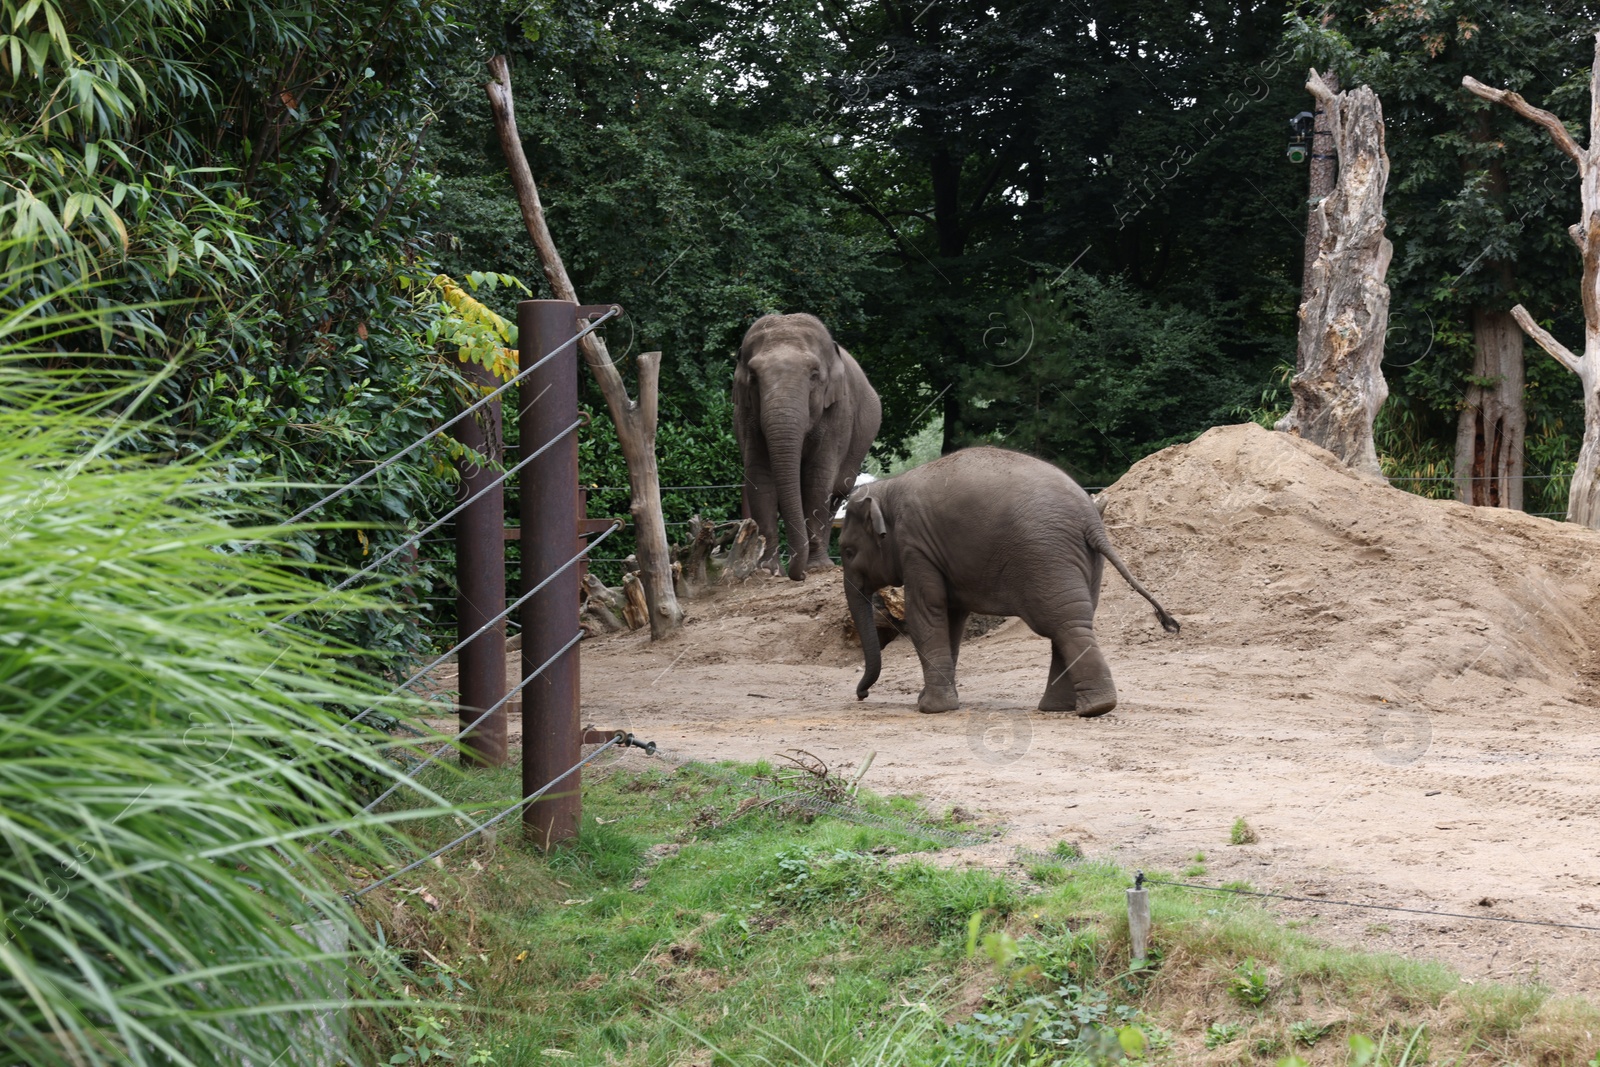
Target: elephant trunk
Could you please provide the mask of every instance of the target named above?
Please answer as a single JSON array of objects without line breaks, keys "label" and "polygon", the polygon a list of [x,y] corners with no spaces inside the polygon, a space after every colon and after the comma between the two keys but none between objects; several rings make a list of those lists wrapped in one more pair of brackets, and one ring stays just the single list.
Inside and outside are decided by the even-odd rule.
[{"label": "elephant trunk", "polygon": [[795,581],[803,581],[808,561],[809,530],[803,508],[801,488],[801,453],[807,430],[804,411],[789,413],[764,406],[762,422],[776,488],[780,513],[786,525],[790,554],[788,576]]},{"label": "elephant trunk", "polygon": [[847,601],[853,622],[861,640],[864,659],[864,671],[855,691],[859,700],[864,700],[881,672],[881,656],[872,598],[872,590],[866,589],[846,571],[845,584]]}]

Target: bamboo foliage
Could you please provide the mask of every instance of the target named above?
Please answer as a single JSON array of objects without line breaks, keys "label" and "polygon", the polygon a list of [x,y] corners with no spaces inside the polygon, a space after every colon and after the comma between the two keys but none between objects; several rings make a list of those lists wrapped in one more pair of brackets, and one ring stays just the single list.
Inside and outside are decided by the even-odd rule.
[{"label": "bamboo foliage", "polygon": [[[342,895],[352,865],[378,870],[388,857],[376,834],[383,820],[360,815],[359,796],[396,778],[383,735],[353,733],[341,724],[384,692],[342,664],[349,652],[292,625],[274,625],[323,595],[318,611],[373,606],[337,596],[279,562],[287,531],[262,526],[236,504],[239,486],[218,480],[204,465],[162,462],[130,456],[126,445],[145,428],[128,417],[159,382],[40,369],[13,344],[0,351],[0,928],[0,1061],[38,1066],[324,1062],[327,1049],[307,1036],[320,1001],[348,990],[355,1003],[382,1003],[394,998],[355,958],[380,955]],[[326,921],[351,932],[352,953],[327,953],[295,930]],[[315,856],[306,849],[340,825],[350,831]]]}]

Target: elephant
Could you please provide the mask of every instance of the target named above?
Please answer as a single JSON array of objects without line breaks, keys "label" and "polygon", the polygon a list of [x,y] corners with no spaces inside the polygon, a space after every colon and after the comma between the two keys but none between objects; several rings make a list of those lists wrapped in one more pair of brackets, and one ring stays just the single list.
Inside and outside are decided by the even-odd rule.
[{"label": "elephant", "polygon": [[778,568],[778,517],[780,512],[790,534],[789,578],[803,582],[807,570],[832,567],[828,554],[834,511],[848,496],[881,424],[881,402],[856,360],[834,341],[822,321],[809,314],[765,315],[751,324],[740,347],[733,382],[734,428],[743,459],[750,511],[766,544],[761,566],[775,574]]},{"label": "elephant", "polygon": [[1067,474],[1038,458],[992,446],[960,450],[907,472],[857,488],[848,501],[840,540],[846,596],[863,647],[864,670],[855,694],[864,701],[880,674],[881,656],[871,600],[874,591],[886,586],[905,587],[905,625],[921,661],[924,684],[916,706],[926,714],[958,709],[954,670],[968,614],[1016,615],[1053,646],[1050,673],[1038,709],[1093,718],[1116,707],[1117,692],[1092,630],[1105,559],[1110,561],[1132,588],[1150,602],[1164,630],[1177,634],[1181,626],[1130,572],[1109,541],[1097,505]]}]

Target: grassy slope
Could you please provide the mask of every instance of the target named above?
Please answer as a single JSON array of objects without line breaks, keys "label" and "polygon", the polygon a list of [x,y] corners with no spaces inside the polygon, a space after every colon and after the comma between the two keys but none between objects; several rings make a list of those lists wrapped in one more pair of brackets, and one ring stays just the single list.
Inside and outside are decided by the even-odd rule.
[{"label": "grassy slope", "polygon": [[[1156,1063],[1275,1063],[1292,1054],[1315,1064],[1352,1062],[1351,1035],[1371,1035],[1382,1047],[1374,1063],[1587,1063],[1600,1043],[1600,1014],[1591,1005],[1554,1001],[1537,990],[1465,985],[1440,966],[1323,947],[1246,901],[1160,887],[1152,892],[1157,962],[1149,972],[1126,973],[1125,871],[1075,859],[1041,862],[1011,877],[938,867],[915,838],[751,802],[749,792],[686,768],[675,772],[633,755],[585,782],[585,824],[578,846],[546,860],[504,839],[498,850],[458,850],[437,870],[370,909],[441,995],[439,962],[473,988],[457,993],[468,1012],[433,1040],[462,1050],[491,1049],[497,1065],[618,1063],[710,1067],[716,1050],[737,1063],[1099,1063],[1088,1047],[1116,1048],[1115,1033],[1078,1024],[1137,1025]],[[515,798],[519,784],[513,770],[456,779],[457,799],[495,811]],[[445,840],[457,827],[440,823],[420,836]],[[975,953],[968,920],[980,912]],[[907,804],[873,799],[880,812]]]}]

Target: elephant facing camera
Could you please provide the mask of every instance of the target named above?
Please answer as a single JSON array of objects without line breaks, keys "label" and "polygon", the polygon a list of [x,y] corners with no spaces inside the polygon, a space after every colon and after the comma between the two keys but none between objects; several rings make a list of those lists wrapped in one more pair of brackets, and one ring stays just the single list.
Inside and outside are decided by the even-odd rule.
[{"label": "elephant facing camera", "polygon": [[881,401],[856,360],[834,341],[824,323],[810,314],[764,315],[749,328],[741,344],[733,382],[734,429],[744,463],[747,497],[752,517],[767,546],[760,567],[775,575],[779,565],[778,521],[781,515],[788,535],[790,579],[803,582],[807,571],[832,567],[828,554],[834,510],[848,497],[881,423]]}]

